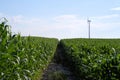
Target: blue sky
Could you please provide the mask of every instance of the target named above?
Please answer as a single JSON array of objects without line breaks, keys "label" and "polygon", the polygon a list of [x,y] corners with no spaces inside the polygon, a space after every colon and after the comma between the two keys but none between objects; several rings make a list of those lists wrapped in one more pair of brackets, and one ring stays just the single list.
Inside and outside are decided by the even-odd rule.
[{"label": "blue sky", "polygon": [[5,17],[9,20],[8,25],[9,23],[12,27],[12,31],[13,33],[17,33],[19,32],[22,34],[21,35],[25,36],[29,35],[34,36],[53,37],[58,38],[87,38],[88,36],[88,29],[87,18],[91,19],[91,37],[94,38],[120,38],[120,0],[11,0],[5,1],[7,0],[2,0],[1,3],[2,3],[0,9],[0,17]]}]

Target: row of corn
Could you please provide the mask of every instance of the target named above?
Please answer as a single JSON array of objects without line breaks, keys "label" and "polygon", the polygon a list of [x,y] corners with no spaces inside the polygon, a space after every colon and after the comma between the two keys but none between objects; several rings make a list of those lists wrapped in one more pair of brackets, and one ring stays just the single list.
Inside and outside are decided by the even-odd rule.
[{"label": "row of corn", "polygon": [[63,54],[62,54],[64,58],[63,59],[63,63],[71,69],[74,73],[78,79],[85,80],[120,80],[120,39],[63,39],[65,40],[61,40],[60,44],[63,48]]},{"label": "row of corn", "polygon": [[42,38],[36,37],[21,37],[21,35],[19,34],[12,34],[11,30],[9,25],[5,24],[5,22],[1,22],[3,23],[0,23],[0,80],[37,80],[42,74],[42,72],[47,66],[52,59],[54,55],[58,41],[57,39]]}]

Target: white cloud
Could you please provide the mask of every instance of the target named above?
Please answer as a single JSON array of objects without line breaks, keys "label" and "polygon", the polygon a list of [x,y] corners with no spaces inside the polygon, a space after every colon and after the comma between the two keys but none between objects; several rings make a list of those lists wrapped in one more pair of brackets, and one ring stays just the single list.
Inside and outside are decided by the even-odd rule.
[{"label": "white cloud", "polygon": [[75,37],[75,36],[78,37],[88,37],[86,36],[85,36],[87,31],[87,22],[86,20],[81,18],[82,19],[77,18],[79,17],[75,15],[65,15],[57,16],[53,18],[52,18],[49,20],[42,20],[38,18],[29,18],[29,19],[23,16],[19,15],[18,16],[14,16],[9,19],[11,24],[12,24],[13,27],[12,28],[13,32],[21,32],[22,35],[30,35],[28,34],[33,35],[40,36],[55,37],[60,38]]},{"label": "white cloud", "polygon": [[73,28],[85,26],[87,23],[87,21],[86,20],[82,18],[78,18],[78,16],[76,15],[61,15],[63,16],[58,16],[54,18],[54,19],[56,23],[55,24],[59,26],[62,25],[60,26],[65,26],[62,28],[66,28],[64,27],[68,28],[75,29]]},{"label": "white cloud", "polygon": [[[88,37],[88,29],[87,18],[81,17],[77,15],[64,15],[56,16],[50,19],[47,19],[35,18],[36,17],[32,18],[30,17],[28,18],[22,15],[18,15],[16,16],[7,16],[8,20],[10,25],[12,25],[12,31],[16,33],[21,32],[21,34],[26,36],[30,34],[32,36],[36,36],[51,37],[55,37],[60,39],[61,38],[83,38]],[[111,33],[113,38],[114,36],[116,30],[115,29],[119,30],[120,28],[119,29],[120,23],[115,22],[109,23],[111,22],[105,22],[101,20],[97,20],[100,19],[111,19],[115,17],[115,18],[119,16],[120,15],[114,14],[115,15],[99,16],[95,17],[91,17],[92,22],[91,23],[91,36],[94,37],[111,37]],[[116,33],[117,34],[119,34],[119,32],[118,30]],[[119,35],[117,36],[120,37]],[[112,34],[113,32],[114,34]],[[109,35],[106,35],[107,34]]]},{"label": "white cloud", "polygon": [[28,18],[21,15],[17,15],[17,16],[10,17],[10,21],[14,22],[12,23],[21,24],[36,24],[44,21],[40,20],[42,19],[36,18]]},{"label": "white cloud", "polygon": [[2,15],[4,14],[0,13],[0,17],[4,17]]},{"label": "white cloud", "polygon": [[120,11],[120,7],[114,7],[116,8],[111,8],[111,10]]},{"label": "white cloud", "polygon": [[75,20],[77,19],[77,16],[75,15],[60,15],[62,16],[58,16],[53,19],[57,21],[60,22],[58,21],[62,21],[65,20],[63,21]]},{"label": "white cloud", "polygon": [[113,15],[108,15],[102,16],[90,17],[93,19],[107,19],[120,17],[120,15],[118,14],[111,14]]}]

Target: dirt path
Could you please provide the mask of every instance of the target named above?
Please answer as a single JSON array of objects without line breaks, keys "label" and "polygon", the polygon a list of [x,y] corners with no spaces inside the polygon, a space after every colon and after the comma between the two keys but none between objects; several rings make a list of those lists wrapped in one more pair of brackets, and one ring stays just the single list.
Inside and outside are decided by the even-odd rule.
[{"label": "dirt path", "polygon": [[[70,69],[62,65],[61,60],[62,59],[62,55],[61,54],[62,51],[61,51],[61,47],[58,45],[55,56],[52,62],[50,63],[47,69],[44,72],[42,80],[56,80],[59,77],[59,80],[76,80],[71,71],[69,70]],[[53,78],[57,77],[56,79]],[[60,77],[63,77],[60,79]],[[59,76],[61,76],[59,77]]]}]

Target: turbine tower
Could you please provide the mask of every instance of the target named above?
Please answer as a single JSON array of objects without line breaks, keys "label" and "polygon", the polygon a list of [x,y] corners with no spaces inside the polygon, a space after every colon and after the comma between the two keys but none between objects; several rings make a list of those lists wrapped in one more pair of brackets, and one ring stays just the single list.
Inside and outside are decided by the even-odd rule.
[{"label": "turbine tower", "polygon": [[90,25],[91,21],[88,17],[87,21],[88,23],[88,37],[90,40]]}]

